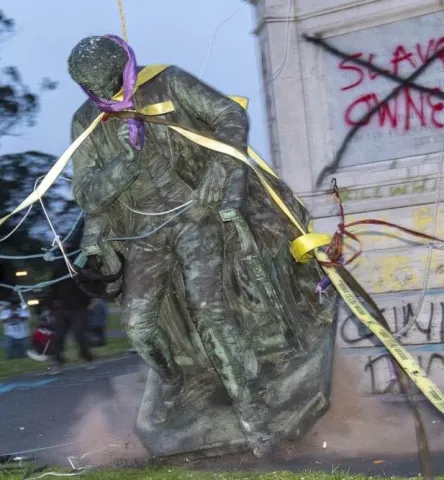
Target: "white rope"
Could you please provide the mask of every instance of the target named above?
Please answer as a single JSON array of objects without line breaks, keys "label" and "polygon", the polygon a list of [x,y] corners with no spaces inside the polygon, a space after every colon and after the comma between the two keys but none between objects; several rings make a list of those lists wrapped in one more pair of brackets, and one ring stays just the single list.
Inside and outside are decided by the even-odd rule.
[{"label": "white rope", "polygon": [[243,7],[242,7],[225,19],[218,24],[215,29],[209,46],[207,50],[207,53],[205,58],[198,78],[201,79],[208,62],[217,36],[221,27],[228,22],[233,18],[239,14]]},{"label": "white rope", "polygon": [[[420,298],[416,308],[415,314],[412,317],[399,331],[392,335],[397,339],[399,339],[415,325],[422,309],[427,289],[431,271],[432,256],[435,246],[433,240],[429,244],[428,255],[426,265],[426,269],[424,274],[422,290]],[[432,236],[436,236],[437,227],[440,202],[439,203],[440,198],[442,178],[442,171],[444,164],[444,134],[438,167],[439,169],[436,189],[434,213],[432,223]]]},{"label": "white rope", "polygon": [[[291,15],[292,15],[293,1],[295,0],[289,0],[288,7],[288,13],[285,21],[286,23],[286,40],[283,57],[281,64],[276,70],[275,72],[271,74],[269,79],[265,79],[263,84],[258,90],[255,94],[253,94],[249,100],[250,104],[256,101],[260,97],[262,102],[262,94],[266,94],[266,90],[281,74],[284,70],[287,63],[289,54],[291,37],[291,29],[290,29],[292,20]],[[313,207],[314,197],[311,197],[311,209],[313,212]]]},{"label": "white rope", "polygon": [[9,233],[4,237],[0,239],[0,242],[6,241],[9,238],[19,229],[30,213],[33,207],[33,204],[31,204],[23,217],[17,225],[12,229],[10,233]]},{"label": "white rope", "polygon": [[286,38],[283,57],[280,65],[273,74],[272,73],[269,79],[264,81],[264,85],[250,98],[250,103],[256,100],[259,95],[278,78],[283,71],[287,63],[291,38],[291,32],[290,28],[292,20],[292,16],[293,0],[289,0],[288,6],[288,10],[287,15],[285,20],[286,26]]},{"label": "white rope", "polygon": [[54,239],[52,245],[53,246],[57,245],[64,259],[69,273],[72,279],[76,272],[69,259],[66,253],[62,242],[59,235],[56,232],[49,216],[40,198],[41,205],[49,225],[54,235]]},{"label": "white rope", "polygon": [[290,44],[291,37],[290,32],[291,18],[293,6],[293,0],[289,0],[288,7],[288,12],[286,18],[286,41],[284,49],[284,53],[283,58],[281,64],[277,70],[272,74],[271,79],[268,80],[265,86],[268,86],[276,80],[280,75],[283,71],[285,67],[287,62]]},{"label": "white rope", "polygon": [[119,199],[120,204],[121,203],[128,209],[134,213],[146,216],[160,216],[169,214],[185,207],[189,205],[195,201],[191,200],[181,205],[167,211],[159,212],[145,212],[134,209]]},{"label": "white rope", "polygon": [[35,477],[31,477],[28,479],[26,480],[37,480],[45,477],[46,476],[66,477],[68,477],[79,476],[83,474],[83,469],[82,471],[70,473],[69,473],[47,472],[39,476]]},{"label": "white rope", "polygon": [[[70,277],[73,278],[77,273],[70,261],[69,258],[64,249],[63,242],[60,238],[55,229],[52,223],[48,213],[41,198],[39,199],[40,203],[45,216],[48,223],[53,233],[54,237],[52,245],[53,249],[56,243],[65,261]],[[25,221],[32,209],[34,204],[31,204],[23,217],[18,224],[14,227],[12,231],[0,240],[1,243],[13,235],[23,223]],[[27,309],[27,304],[23,295],[23,291],[17,285],[12,289],[19,295],[22,306],[22,308]],[[40,182],[45,176],[41,176],[36,179],[34,186],[34,192],[35,192]],[[60,178],[68,182],[72,182],[69,178],[62,176]],[[2,284],[3,288],[6,286]]]},{"label": "white rope", "polygon": [[62,473],[51,471],[52,472],[47,472],[35,477],[31,477],[25,480],[38,480],[47,476],[64,477],[70,477],[79,476],[90,470],[95,467],[92,465],[88,465],[80,467],[76,467],[72,459],[81,460],[87,457],[103,451],[111,447],[116,448],[120,446],[115,444],[110,444],[100,449],[88,452],[79,457],[71,456],[67,457],[69,463],[73,471],[74,472],[68,473]]},{"label": "white rope", "polygon": [[[0,239],[0,243],[5,241],[9,238],[19,229],[30,213],[34,205],[35,204],[31,204],[23,217],[20,221],[7,235]],[[71,182],[70,178],[65,177],[61,176],[58,178],[60,178],[66,181]],[[42,176],[41,176],[37,181],[44,177]],[[35,192],[36,187],[36,183],[34,189]]]},{"label": "white rope", "polygon": [[115,444],[111,444],[104,447],[94,451],[88,452],[79,457],[71,456],[67,457],[68,460],[73,470],[85,470],[86,468],[90,468],[93,466],[76,467],[73,462],[72,459],[78,460],[82,460],[87,457],[103,451],[111,447],[113,448],[117,448],[120,446]]},{"label": "white rope", "polygon": [[[71,278],[76,275],[76,271],[72,265],[66,253],[62,242],[59,235],[57,233],[44,204],[42,198],[38,198],[40,203],[44,214],[51,230],[54,236],[54,240],[53,241],[52,246],[57,245],[64,259],[69,273]],[[45,176],[41,176],[35,181],[34,191],[36,190],[38,183]],[[62,178],[66,180],[63,176]]]}]

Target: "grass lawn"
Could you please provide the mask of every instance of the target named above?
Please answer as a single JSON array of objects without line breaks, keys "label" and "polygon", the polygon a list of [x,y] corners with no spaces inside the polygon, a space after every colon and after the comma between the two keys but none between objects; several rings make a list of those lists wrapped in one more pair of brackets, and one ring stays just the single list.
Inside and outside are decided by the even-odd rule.
[{"label": "grass lawn", "polygon": [[[106,324],[106,326],[108,331],[114,331],[121,330],[120,318],[120,314],[118,313],[111,313],[107,319]],[[36,327],[37,323],[37,319],[35,315],[31,315],[30,322],[29,321],[30,329],[32,330]],[[0,322],[0,340],[3,336],[3,324],[4,323]]]},{"label": "grass lawn", "polygon": [[[49,363],[45,362],[38,362],[29,358],[6,360],[6,353],[4,349],[0,349],[0,380],[11,376],[44,371],[48,368]],[[131,346],[126,338],[109,338],[106,346],[91,349],[94,355],[98,359],[116,356],[125,352]],[[67,365],[74,365],[80,363],[78,359],[77,344],[70,342],[67,346],[65,354]]]},{"label": "grass lawn", "polygon": [[[387,478],[401,480],[401,477],[379,477],[364,475],[354,475],[338,472],[330,474],[322,472],[304,471],[298,473],[282,472],[269,472],[265,473],[255,472],[202,472],[184,469],[172,468],[148,468],[144,469],[110,469],[85,472],[81,477],[91,480],[204,480],[363,480],[381,478]],[[0,477],[11,480],[22,480],[25,476],[31,478],[36,478],[45,473],[41,471],[34,473],[13,467],[8,470],[0,469]],[[437,480],[444,479],[444,477],[436,477]]]},{"label": "grass lawn", "polygon": [[109,331],[114,331],[121,330],[121,318],[120,313],[111,313],[108,318],[106,324],[108,332]]},{"label": "grass lawn", "polygon": [[[38,362],[29,358],[10,360],[6,360],[6,350],[0,347],[0,380],[11,376],[44,371],[48,368],[49,363],[43,362]],[[121,338],[108,338],[106,346],[96,348],[92,348],[93,354],[99,359],[116,356],[123,353],[131,347],[125,336]],[[80,363],[78,359],[77,346],[72,340],[69,340],[66,349],[65,356],[67,361],[67,365],[74,365]],[[107,330],[110,332],[120,331],[120,316],[117,312],[110,315],[107,321]],[[35,326],[37,322],[33,318],[30,323],[31,331]],[[2,326],[0,321],[0,340],[2,340],[3,334]]]}]

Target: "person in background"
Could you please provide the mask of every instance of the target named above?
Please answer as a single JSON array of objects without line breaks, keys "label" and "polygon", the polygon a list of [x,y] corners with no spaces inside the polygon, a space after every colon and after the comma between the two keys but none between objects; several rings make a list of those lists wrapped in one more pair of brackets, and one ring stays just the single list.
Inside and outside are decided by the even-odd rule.
[{"label": "person in background", "polygon": [[11,300],[11,307],[3,309],[0,315],[0,318],[3,324],[4,336],[6,341],[7,357],[9,360],[13,359],[26,357],[26,349],[28,337],[30,336],[29,321],[29,312],[21,306],[20,300],[18,296],[14,296]]},{"label": "person in background", "polygon": [[106,345],[106,322],[108,315],[108,307],[105,301],[99,298],[94,298],[91,303],[88,309],[89,319],[89,324],[90,332],[93,338],[93,346],[102,346]]},{"label": "person in background", "polygon": [[49,309],[44,309],[41,314],[37,325],[31,336],[32,348],[27,351],[28,358],[41,362],[50,360],[52,355],[54,354],[55,322],[53,317]]},{"label": "person in background", "polygon": [[[88,308],[91,302],[91,298],[78,287],[72,277],[56,283],[55,282],[48,295],[47,300],[54,318],[54,324],[55,330],[54,343],[53,364],[50,368],[49,373],[54,374],[61,373],[65,361],[63,354],[68,333],[73,330],[75,339],[78,345],[79,354],[80,358],[88,364],[88,368],[92,368],[93,356],[89,348],[88,341]],[[67,268],[64,261],[58,261],[53,276],[54,280],[67,275]]]}]

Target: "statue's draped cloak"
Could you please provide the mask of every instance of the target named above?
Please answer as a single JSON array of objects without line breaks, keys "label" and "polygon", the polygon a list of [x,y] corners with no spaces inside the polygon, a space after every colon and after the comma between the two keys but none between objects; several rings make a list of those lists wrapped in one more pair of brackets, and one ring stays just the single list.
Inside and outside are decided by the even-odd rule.
[{"label": "statue's draped cloak", "polygon": [[[120,234],[134,234],[147,225],[147,218],[130,212],[115,201],[118,197],[134,209],[152,212],[165,211],[187,202],[206,174],[212,174],[212,168],[220,175],[229,175],[232,170],[245,167],[237,160],[197,145],[163,125],[148,124],[144,147],[141,153],[142,165],[139,172],[135,162],[126,163],[119,161],[111,162],[119,157],[123,147],[116,136],[122,120],[112,118],[106,122],[101,123],[73,157],[74,168],[73,193],[76,200],[87,213],[106,213],[119,216],[119,222],[113,222],[113,230]],[[207,86],[177,67],[169,67],[153,79],[139,88],[135,95],[135,106],[140,109],[147,105],[172,100],[175,110],[162,117],[166,119],[233,145],[246,152],[247,145],[248,118],[244,109],[234,101]],[[252,215],[256,214],[255,229],[263,230],[270,246],[275,252],[283,240],[283,227],[277,218],[270,226],[271,217],[276,217],[276,208],[251,172],[249,182],[250,204],[258,204],[250,208]],[[91,101],[86,101],[75,114],[72,129],[74,138],[78,137],[99,113]],[[123,178],[128,180],[129,188],[120,193]],[[298,218],[306,213],[297,208]],[[266,227],[262,219],[264,214],[268,217]],[[159,217],[150,222],[159,223]],[[290,198],[291,204],[295,205],[294,199]],[[213,205],[216,212],[219,205]],[[291,240],[295,233],[285,240]],[[124,221],[120,218],[123,213]]]},{"label": "statue's draped cloak", "polygon": [[[206,176],[227,180],[235,170],[243,170],[246,183],[243,217],[254,240],[253,250],[258,253],[283,309],[276,308],[267,300],[269,317],[286,317],[296,336],[295,347],[303,349],[321,333],[316,328],[331,321],[331,312],[319,304],[314,292],[322,273],[314,261],[307,265],[296,264],[290,256],[289,243],[300,234],[264,190],[254,172],[238,160],[197,145],[165,126],[147,123],[146,136],[140,162],[122,160],[122,145],[116,136],[122,120],[111,118],[106,122],[102,122],[74,155],[73,190],[74,198],[88,215],[100,214],[110,220],[111,233],[118,236],[139,234],[164,222],[170,216],[150,217],[131,212],[124,204],[136,210],[154,212],[170,210],[193,199],[194,193]],[[135,108],[140,109],[148,105],[171,100],[175,110],[162,118],[247,151],[248,118],[244,109],[237,103],[175,66],[170,66],[138,89],[135,95]],[[307,228],[309,214],[296,200],[289,188],[282,182],[265,173],[268,181],[280,194],[296,218]],[[237,267],[227,267],[226,277],[238,274],[232,270],[242,266],[242,239],[233,241],[235,228],[226,224],[225,229],[231,240],[227,240],[226,263]],[[87,100],[75,114],[72,129],[74,138],[78,137],[100,112]],[[212,204],[211,208],[217,216],[220,204]],[[255,297],[253,289],[245,294]],[[231,282],[227,288],[235,288]]]}]

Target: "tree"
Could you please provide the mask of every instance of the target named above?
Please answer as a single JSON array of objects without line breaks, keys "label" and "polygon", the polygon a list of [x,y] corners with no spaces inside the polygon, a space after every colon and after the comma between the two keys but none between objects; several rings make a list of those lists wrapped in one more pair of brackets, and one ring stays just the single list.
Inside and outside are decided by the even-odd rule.
[{"label": "tree", "polygon": [[[0,156],[1,173],[0,186],[0,217],[11,211],[26,197],[34,190],[37,180],[45,175],[57,159],[51,155],[34,151]],[[69,175],[63,175],[61,182],[57,184],[46,193],[42,200],[46,211],[51,221],[60,235],[68,232],[80,213],[80,209],[68,194],[69,190]],[[46,242],[51,241],[53,237],[50,227],[41,205],[37,202],[27,216],[26,223],[24,230],[30,238]],[[19,221],[24,213],[20,213],[17,217],[10,220],[9,224],[10,228]]]},{"label": "tree", "polygon": [[[34,126],[39,108],[39,97],[42,92],[56,88],[57,83],[47,78],[42,79],[40,92],[33,92],[24,84],[17,68],[13,66],[6,66],[0,69],[0,139],[7,135],[17,135],[20,128]],[[17,206],[34,188],[35,181],[40,177],[45,175],[56,159],[50,155],[40,152],[33,151],[10,155],[0,156],[0,216],[4,215]],[[78,209],[70,198],[66,195],[67,188],[53,188],[45,196],[44,202],[50,216],[58,230],[65,231],[78,213]],[[49,227],[46,222],[42,209],[37,204],[31,212],[21,230],[20,240],[24,241],[26,236],[30,240],[47,242],[51,236],[46,234]],[[15,22],[0,10],[0,44],[8,40],[15,31]],[[13,246],[16,251],[23,242],[17,242],[17,236],[14,242],[9,247]],[[18,220],[14,218],[8,222],[8,226],[14,226]],[[0,243],[2,251],[6,246],[4,243]],[[2,228],[0,234],[0,238],[4,237]],[[31,243],[25,240],[23,244]]]},{"label": "tree", "polygon": [[[35,186],[35,180],[45,175],[57,158],[44,153],[31,151],[22,153],[0,156],[1,175],[0,182],[0,218],[13,210],[22,200],[32,192]],[[0,254],[10,256],[22,256],[38,254],[45,254],[43,250],[51,247],[54,236],[41,205],[37,201],[20,227],[12,236],[0,243]],[[57,183],[55,187],[51,188],[43,198],[45,209],[58,235],[63,239],[75,223],[79,216],[80,210],[73,200],[68,196],[69,190],[61,183]],[[19,282],[26,284],[31,284],[50,279],[53,263],[40,259],[4,260],[2,270],[1,265],[2,259],[0,257],[0,283],[13,285]],[[25,210],[9,220],[5,227],[0,228],[0,239],[6,235],[22,220]],[[70,237],[70,242],[79,243],[79,234],[82,224],[79,222],[76,234]],[[25,270],[30,273],[26,278],[16,278],[14,273],[18,270]],[[8,298],[11,292],[0,288],[0,298]],[[60,252],[55,249],[54,254],[59,257]]]},{"label": "tree", "polygon": [[[24,124],[31,127],[34,123],[39,106],[37,94],[31,92],[27,86],[22,81],[21,76],[17,68],[13,66],[5,66],[0,71],[0,138],[6,135],[15,134],[17,127]],[[13,20],[9,18],[0,9],[0,44],[7,40],[15,32],[15,24]],[[52,90],[57,87],[57,83],[45,77],[41,83],[41,91]]]},{"label": "tree", "polygon": [[[47,78],[42,78],[39,92],[33,92],[25,85],[17,68],[13,66],[2,66],[0,70],[0,139],[7,135],[18,135],[21,128],[32,127],[35,123],[39,109],[39,97],[45,91],[52,90],[57,87],[57,83]],[[45,175],[57,158],[41,152],[31,151],[22,153],[0,156],[0,218],[14,209],[33,189],[37,178]],[[25,255],[42,252],[42,247],[49,247],[53,238],[41,206],[36,204],[21,227],[11,237],[0,243],[0,253],[4,255]],[[58,184],[44,196],[44,204],[58,234],[62,237],[69,231],[80,211],[68,194],[69,189],[63,188]],[[15,32],[15,22],[0,10],[0,45],[9,39]],[[0,240],[13,229],[22,218],[20,214],[11,218],[5,226],[0,227]],[[5,262],[3,266],[3,272],[22,267],[23,263],[17,262]],[[33,262],[34,270],[40,272],[47,270],[47,262]]]}]

